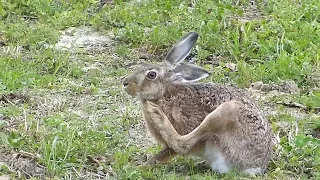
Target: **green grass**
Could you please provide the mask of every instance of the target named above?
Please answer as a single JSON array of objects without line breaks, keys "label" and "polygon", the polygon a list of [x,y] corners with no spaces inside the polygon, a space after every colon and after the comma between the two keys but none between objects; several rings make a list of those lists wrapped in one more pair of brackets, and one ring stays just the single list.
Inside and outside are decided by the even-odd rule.
[{"label": "green grass", "polygon": [[[302,91],[296,95],[278,96],[264,100],[272,104],[287,98],[307,106],[309,110],[303,118],[297,117],[298,109],[288,110],[280,105],[270,106],[277,113],[268,117],[276,134],[279,134],[280,146],[276,151],[277,156],[270,164],[267,175],[256,179],[315,179],[320,176],[320,140],[309,135],[320,128],[320,116],[312,113],[314,108],[320,107],[320,49],[320,1],[280,1],[272,0],[265,4],[261,1],[256,3],[257,7],[250,9],[250,1],[241,1],[237,4],[232,0],[217,1],[201,0],[192,5],[192,1],[124,1],[116,0],[113,5],[107,4],[98,12],[98,1],[26,0],[10,0],[0,2],[0,43],[3,39],[5,45],[0,48],[0,94],[18,93],[28,97],[26,101],[20,101],[16,98],[0,102],[0,153],[13,153],[21,150],[37,156],[36,162],[45,167],[44,175],[49,178],[63,179],[74,179],[86,175],[88,179],[100,176],[108,176],[115,179],[210,179],[218,178],[229,179],[239,179],[238,174],[217,175],[193,158],[177,158],[168,164],[149,167],[139,167],[139,163],[145,161],[146,157],[157,152],[160,148],[153,144],[145,134],[138,104],[121,89],[120,79],[132,70],[128,67],[142,56],[149,55],[151,61],[162,59],[173,43],[183,34],[190,31],[197,31],[201,36],[193,53],[198,62],[213,73],[207,81],[236,84],[240,87],[249,87],[252,82],[261,81],[268,83],[289,79],[294,80]],[[62,32],[67,28],[89,26],[104,35],[114,34],[111,46],[97,52],[78,49],[69,52],[46,47],[57,43]],[[8,174],[17,178],[18,174],[4,166],[0,166],[0,174]],[[237,71],[232,71],[224,66],[228,61],[237,64]],[[213,67],[208,57],[219,57],[218,66]],[[88,156],[100,160],[99,164],[90,161]]]}]

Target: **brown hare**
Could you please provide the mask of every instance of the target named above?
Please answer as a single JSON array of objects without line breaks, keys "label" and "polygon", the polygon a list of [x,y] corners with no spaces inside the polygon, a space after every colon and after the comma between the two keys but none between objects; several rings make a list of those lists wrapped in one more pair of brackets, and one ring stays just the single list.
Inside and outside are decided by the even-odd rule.
[{"label": "brown hare", "polygon": [[143,64],[131,75],[127,77],[122,81],[125,91],[129,94],[140,99],[147,127],[151,134],[157,141],[163,145],[163,149],[146,163],[151,164],[159,162],[167,162],[177,154],[184,155],[192,155],[197,156],[205,160],[213,170],[219,173],[225,173],[232,170],[236,170],[253,175],[265,173],[272,154],[272,138],[273,134],[269,124],[252,100],[244,91],[233,87],[219,84],[209,83],[198,83],[196,82],[208,76],[208,72],[200,67],[194,65],[181,63],[188,55],[198,38],[198,33],[192,32],[180,38],[173,48],[167,55],[163,64]]}]

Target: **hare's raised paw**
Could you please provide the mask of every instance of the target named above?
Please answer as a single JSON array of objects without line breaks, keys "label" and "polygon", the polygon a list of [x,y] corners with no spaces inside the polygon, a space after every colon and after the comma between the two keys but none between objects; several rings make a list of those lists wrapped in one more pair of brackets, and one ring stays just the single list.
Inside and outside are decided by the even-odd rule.
[{"label": "hare's raised paw", "polygon": [[160,108],[159,110],[160,107],[156,104],[146,100],[143,102],[144,107],[147,112],[160,112]]},{"label": "hare's raised paw", "polygon": [[145,111],[148,113],[151,118],[154,124],[155,123],[162,123],[164,122],[164,118],[166,118],[165,114],[162,112],[158,105],[155,104],[151,102],[147,101],[145,101],[144,104]]}]

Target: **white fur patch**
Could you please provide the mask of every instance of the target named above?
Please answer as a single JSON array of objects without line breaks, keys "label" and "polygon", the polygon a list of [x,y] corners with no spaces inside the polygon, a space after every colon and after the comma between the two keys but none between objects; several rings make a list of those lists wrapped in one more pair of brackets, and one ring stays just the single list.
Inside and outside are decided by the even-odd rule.
[{"label": "white fur patch", "polygon": [[243,171],[244,173],[249,175],[253,176],[257,175],[262,174],[262,170],[259,166],[258,168],[249,168]]},{"label": "white fur patch", "polygon": [[217,148],[212,145],[207,144],[205,148],[205,153],[204,151],[203,157],[214,171],[221,174],[228,172],[233,168],[226,162],[226,160],[225,155]]}]

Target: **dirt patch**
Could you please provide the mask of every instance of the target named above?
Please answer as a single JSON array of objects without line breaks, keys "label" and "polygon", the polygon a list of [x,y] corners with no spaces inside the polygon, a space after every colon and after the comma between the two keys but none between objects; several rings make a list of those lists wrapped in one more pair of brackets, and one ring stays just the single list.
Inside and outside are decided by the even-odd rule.
[{"label": "dirt patch", "polygon": [[320,139],[320,128],[318,128],[314,130],[313,131],[311,134],[313,137]]},{"label": "dirt patch", "polygon": [[[0,180],[10,180],[10,176],[6,175],[0,175]],[[1,166],[1,162],[0,164]]]},{"label": "dirt patch", "polygon": [[19,179],[28,178],[34,177],[43,179],[45,176],[45,167],[44,167],[40,165],[36,162],[35,157],[26,154],[20,153],[8,153],[0,152],[0,164],[2,164],[8,168],[10,172],[16,172],[16,174]]},{"label": "dirt patch", "polygon": [[[20,106],[20,104],[28,103],[30,99],[30,97],[27,91],[23,92],[17,93],[11,93],[0,95],[0,108],[9,106],[18,107]],[[0,113],[0,131],[6,132],[13,128],[17,127],[19,124],[19,120],[17,120],[14,116]],[[1,143],[1,138],[0,141]]]},{"label": "dirt patch", "polygon": [[[147,130],[145,125],[145,121],[143,120],[142,119],[140,123],[133,126],[129,131],[129,137],[130,143],[136,144],[139,148],[144,149],[146,149],[157,145],[156,141],[155,140]],[[142,158],[146,158],[143,160],[145,162],[151,154],[149,154]],[[138,162],[139,164],[143,162]]]},{"label": "dirt patch", "polygon": [[243,23],[259,19],[263,19],[264,17],[264,16],[261,10],[259,9],[258,4],[259,2],[254,1],[256,0],[251,0],[249,3],[249,5],[244,5],[243,8],[243,12],[242,16],[235,16],[234,18]]},{"label": "dirt patch", "polygon": [[280,97],[289,96],[292,94],[301,92],[297,86],[294,81],[288,80],[289,81],[284,81],[278,84],[274,83],[267,84],[260,82],[252,83],[251,87],[247,89],[249,94],[250,94],[253,99],[261,104],[260,106],[267,117],[268,116],[272,116],[283,113],[285,114],[287,113],[299,119],[303,119],[304,118],[308,115],[304,110],[299,110],[301,109],[297,108],[284,107],[281,111],[276,108],[278,104],[277,103],[272,101],[273,98]]},{"label": "dirt patch", "polygon": [[319,64],[315,64],[312,69],[312,72],[310,74],[307,78],[310,83],[315,85],[316,87],[320,88],[320,62]]},{"label": "dirt patch", "polygon": [[215,55],[211,55],[207,57],[206,58],[203,62],[201,63],[206,64],[213,66],[214,67],[219,66],[220,62],[224,60],[225,60],[225,58],[219,55],[220,56]]},{"label": "dirt patch", "polygon": [[13,105],[17,104],[26,103],[28,102],[30,98],[28,94],[26,93],[11,93],[7,94],[4,94],[0,96],[0,104],[9,104]]},{"label": "dirt patch", "polygon": [[113,0],[100,0],[98,4],[98,8],[101,9],[104,5],[109,4],[114,4]]},{"label": "dirt patch", "polygon": [[[320,118],[319,114],[308,112],[307,108],[303,105],[297,103],[291,102],[288,105],[285,101],[281,103],[272,101],[274,98],[285,97],[290,100],[291,94],[298,94],[300,91],[296,84],[290,80],[286,80],[288,81],[283,81],[277,84],[275,83],[266,84],[259,82],[253,83],[251,88],[247,89],[249,93],[254,100],[260,104],[260,107],[266,117],[268,117],[269,121],[274,121],[273,117],[281,120],[274,122],[277,127],[276,138],[279,143],[281,136],[291,136],[287,138],[292,138],[298,131],[298,121],[304,121],[310,119],[315,119]],[[320,134],[318,129],[313,129],[313,127],[308,127],[308,131],[306,128],[306,134],[310,134],[314,137],[319,138]],[[282,116],[287,117],[293,118],[293,122],[289,122],[282,119]]]},{"label": "dirt patch", "polygon": [[[106,49],[110,49],[112,46],[114,41],[112,39],[113,34],[111,33],[106,36],[100,33],[93,30],[92,28],[88,27],[74,28],[76,27],[71,27],[62,32],[61,30],[61,35],[59,39],[61,39],[55,44],[54,48],[61,50],[73,51],[76,50],[83,49],[87,51],[101,51],[101,52]],[[48,46],[51,47],[53,46]]]},{"label": "dirt patch", "polygon": [[294,81],[290,80],[285,80],[278,83],[272,83],[266,84],[260,81],[258,82],[252,83],[252,85],[251,85],[253,89],[260,90],[266,92],[275,91],[292,94],[296,94],[300,93],[300,89],[299,89],[297,84]]},{"label": "dirt patch", "polygon": [[297,120],[300,120],[305,118],[308,116],[310,116],[303,110],[298,109],[300,108],[296,108],[284,107],[280,109],[282,110],[277,110],[277,108],[276,108],[278,104],[275,102],[273,102],[269,99],[272,99],[276,97],[279,97],[284,96],[289,94],[277,91],[269,91],[269,92],[258,90],[251,88],[249,88],[248,91],[251,96],[251,98],[260,103],[260,107],[266,116],[273,116],[279,114],[289,114],[297,118]]}]

